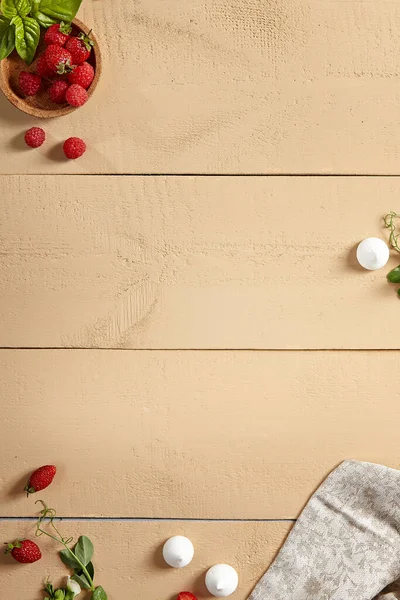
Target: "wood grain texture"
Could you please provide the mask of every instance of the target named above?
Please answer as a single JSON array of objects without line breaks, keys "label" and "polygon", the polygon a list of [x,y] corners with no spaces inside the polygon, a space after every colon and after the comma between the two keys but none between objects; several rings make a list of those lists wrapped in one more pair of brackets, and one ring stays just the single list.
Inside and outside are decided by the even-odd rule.
[{"label": "wood grain texture", "polygon": [[[97,583],[106,589],[109,600],[119,600],[123,598],[134,598],[175,600],[179,591],[192,590],[199,599],[209,598],[204,585],[204,576],[207,569],[215,563],[227,562],[236,567],[240,576],[239,588],[231,600],[245,600],[271,561],[292,525],[285,523],[261,523],[137,522],[114,523],[104,522],[61,522],[59,527],[65,535],[77,536],[84,534],[91,538],[95,547],[94,563],[96,568]],[[63,575],[68,572],[55,554],[59,548],[56,544],[42,537],[39,541],[44,555],[41,561],[32,565],[17,565],[8,557],[0,554],[0,592],[9,600],[19,600],[23,599],[42,600],[43,596],[40,591],[46,578],[50,576],[54,583],[63,584]],[[180,534],[190,536],[195,546],[195,558],[189,566],[181,570],[168,568],[162,560],[161,547],[168,537]],[[33,523],[9,522],[0,522],[2,538],[12,540],[18,537],[32,537],[34,530]]]},{"label": "wood grain texture", "polygon": [[3,196],[0,229],[2,248],[0,259],[0,346],[13,347],[234,348],[286,349],[291,348],[400,348],[400,339],[393,324],[398,320],[399,306],[395,287],[386,282],[386,273],[400,261],[397,254],[385,269],[367,273],[355,261],[355,246],[361,239],[373,235],[388,237],[382,228],[382,216],[391,209],[398,209],[400,186],[399,178],[203,177],[28,177],[2,177]]},{"label": "wood grain texture", "polygon": [[264,352],[180,351],[4,350],[0,352],[0,388],[2,392],[2,418],[5,425],[1,441],[0,466],[0,503],[2,515],[29,516],[33,507],[22,492],[30,471],[43,464],[56,464],[59,469],[56,482],[42,495],[63,516],[111,516],[191,518],[294,518],[323,478],[342,460],[352,458],[399,467],[398,436],[400,401],[396,379],[400,358],[397,352]]},{"label": "wood grain texture", "polygon": [[[85,0],[81,18],[96,31],[101,42],[106,63],[100,86],[92,101],[75,113],[48,125],[48,143],[38,151],[26,153],[22,140],[23,131],[35,124],[35,120],[19,113],[0,98],[0,125],[6,150],[0,164],[0,173],[267,173],[282,172],[399,173],[399,86],[400,60],[397,41],[400,24],[400,6],[391,0],[269,0],[192,0],[180,3],[175,0],[91,0]],[[78,135],[86,139],[88,151],[80,161],[65,161],[59,146],[69,135]]]}]

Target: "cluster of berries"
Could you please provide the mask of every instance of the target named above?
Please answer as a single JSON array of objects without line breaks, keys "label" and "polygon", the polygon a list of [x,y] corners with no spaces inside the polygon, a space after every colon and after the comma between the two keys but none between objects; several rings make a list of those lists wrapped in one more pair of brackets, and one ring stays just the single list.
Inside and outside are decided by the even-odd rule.
[{"label": "cluster of berries", "polygon": [[[63,149],[65,156],[69,159],[76,159],[82,156],[86,150],[86,144],[81,138],[75,137],[70,137],[63,143]],[[24,138],[27,145],[32,148],[38,148],[45,142],[46,136],[45,132],[42,128],[36,127],[31,127],[25,134]]]},{"label": "cluster of berries", "polygon": [[[38,545],[29,539],[24,539],[22,540],[18,540],[13,543],[7,543],[5,553],[10,554],[17,562],[25,564],[33,563],[41,559],[42,555]],[[56,474],[56,467],[53,465],[46,465],[33,472],[29,479],[25,488],[27,495],[46,489],[52,482]]]},{"label": "cluster of berries", "polygon": [[35,96],[42,87],[44,80],[50,84],[47,91],[50,101],[59,104],[68,104],[76,108],[83,106],[88,99],[88,90],[96,74],[93,67],[88,61],[93,47],[93,41],[82,32],[77,36],[71,36],[71,26],[62,23],[52,25],[46,32],[44,39],[47,48],[38,58],[36,63],[35,72],[21,71],[19,78],[19,84],[20,92],[25,96]]}]

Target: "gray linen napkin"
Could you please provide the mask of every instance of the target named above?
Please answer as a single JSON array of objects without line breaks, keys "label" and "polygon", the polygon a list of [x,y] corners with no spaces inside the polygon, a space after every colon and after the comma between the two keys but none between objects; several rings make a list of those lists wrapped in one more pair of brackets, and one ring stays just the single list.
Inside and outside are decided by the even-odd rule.
[{"label": "gray linen napkin", "polygon": [[395,600],[400,597],[398,584],[390,585],[400,578],[400,471],[379,465],[349,460],[344,462],[332,472],[311,498],[293,528],[276,559],[253,591],[249,600],[371,600],[378,595],[379,600]]}]

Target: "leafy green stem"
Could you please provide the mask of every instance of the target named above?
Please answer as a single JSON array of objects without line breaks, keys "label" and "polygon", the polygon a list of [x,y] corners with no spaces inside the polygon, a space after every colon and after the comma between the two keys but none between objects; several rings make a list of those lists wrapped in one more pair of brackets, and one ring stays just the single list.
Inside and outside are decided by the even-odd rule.
[{"label": "leafy green stem", "polygon": [[[54,523],[54,518],[56,517],[56,513],[54,509],[48,508],[42,500],[37,500],[36,505],[39,501],[43,506],[43,508],[40,512],[40,516],[37,523],[35,535],[39,537],[43,534],[49,537],[55,541],[63,545],[66,550],[80,566],[90,586],[92,593],[95,589],[93,581],[86,567],[76,555],[68,546],[74,538],[69,538],[65,539],[58,530]],[[58,537],[41,528],[43,522],[47,517],[51,526],[55,531]]]}]

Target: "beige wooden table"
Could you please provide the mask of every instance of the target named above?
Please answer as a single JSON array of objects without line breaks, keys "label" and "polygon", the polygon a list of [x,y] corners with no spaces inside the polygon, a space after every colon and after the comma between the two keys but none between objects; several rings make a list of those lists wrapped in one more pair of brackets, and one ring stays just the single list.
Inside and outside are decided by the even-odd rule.
[{"label": "beige wooden table", "polygon": [[[94,27],[101,41],[106,65],[100,88],[91,102],[73,115],[46,125],[49,143],[38,151],[27,151],[21,142],[24,131],[36,123],[0,99],[0,203],[0,377],[2,425],[0,464],[0,524],[3,540],[32,534],[36,505],[20,493],[21,483],[32,468],[51,462],[59,467],[56,483],[42,495],[65,519],[60,526],[72,535],[88,534],[95,542],[98,577],[111,599],[171,600],[184,588],[205,599],[204,571],[215,562],[229,562],[239,570],[240,586],[233,600],[245,600],[275,554],[310,494],[331,469],[345,458],[365,459],[398,467],[399,369],[398,300],[383,271],[368,273],[357,268],[353,249],[364,236],[385,236],[380,219],[388,210],[400,210],[400,55],[399,50],[400,8],[391,0],[186,0],[85,0],[81,18]],[[21,568],[0,557],[0,596],[13,600],[39,600],[42,581],[48,574],[57,579],[63,572],[52,544],[42,543],[47,557],[39,564]],[[196,559],[184,572],[166,568],[160,557],[161,544],[172,534],[188,535],[196,545]],[[71,134],[86,138],[88,153],[78,162],[63,161],[59,144]]]}]

